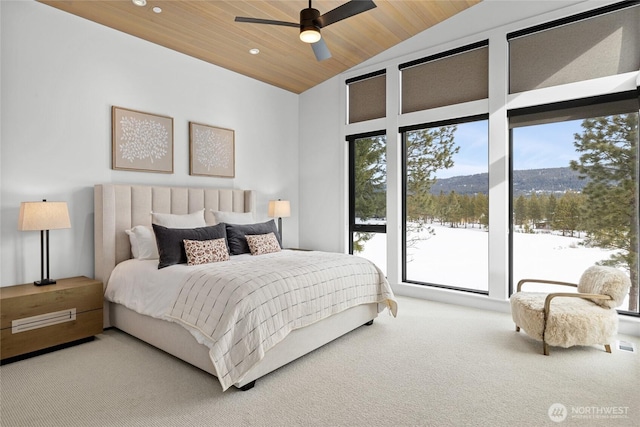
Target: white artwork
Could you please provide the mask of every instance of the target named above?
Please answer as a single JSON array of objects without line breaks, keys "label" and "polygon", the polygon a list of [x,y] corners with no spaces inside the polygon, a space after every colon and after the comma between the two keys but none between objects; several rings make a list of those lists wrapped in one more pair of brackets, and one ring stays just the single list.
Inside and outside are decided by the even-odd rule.
[{"label": "white artwork", "polygon": [[234,177],[235,173],[234,168],[234,130],[214,127],[190,122],[190,175],[198,175],[228,177]]},{"label": "white artwork", "polygon": [[161,116],[120,108],[113,106],[112,111],[112,128],[113,169],[121,169],[141,171],[173,173],[173,118]]}]

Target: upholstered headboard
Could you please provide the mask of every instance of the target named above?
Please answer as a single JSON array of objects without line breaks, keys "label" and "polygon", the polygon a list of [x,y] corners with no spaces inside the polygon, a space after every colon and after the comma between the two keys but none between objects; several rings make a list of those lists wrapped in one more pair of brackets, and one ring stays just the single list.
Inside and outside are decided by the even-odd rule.
[{"label": "upholstered headboard", "polygon": [[255,212],[255,195],[253,191],[226,189],[169,187],[113,184],[102,184],[94,186],[95,229],[95,278],[106,285],[112,271],[119,262],[132,258],[129,239],[125,231],[136,225],[151,225],[151,212],[185,214],[205,209],[205,219],[208,224],[216,224],[212,211]]}]

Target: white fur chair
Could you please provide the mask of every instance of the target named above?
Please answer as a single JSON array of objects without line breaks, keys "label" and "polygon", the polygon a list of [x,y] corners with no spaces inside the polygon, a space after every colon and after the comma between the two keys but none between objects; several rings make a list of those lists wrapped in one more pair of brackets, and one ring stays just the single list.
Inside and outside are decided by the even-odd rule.
[{"label": "white fur chair", "polygon": [[[615,268],[602,266],[592,266],[583,273],[578,284],[538,279],[522,279],[517,286],[517,292],[510,297],[512,317],[516,325],[516,332],[522,328],[530,337],[543,342],[543,355],[549,355],[548,345],[566,347],[577,345],[604,345],[607,352],[611,353],[610,344],[617,333],[618,325],[618,316],[616,308],[621,305],[630,288],[630,279],[625,273]],[[555,293],[525,292],[521,291],[523,284],[528,282],[550,284],[577,287],[577,293]]]}]

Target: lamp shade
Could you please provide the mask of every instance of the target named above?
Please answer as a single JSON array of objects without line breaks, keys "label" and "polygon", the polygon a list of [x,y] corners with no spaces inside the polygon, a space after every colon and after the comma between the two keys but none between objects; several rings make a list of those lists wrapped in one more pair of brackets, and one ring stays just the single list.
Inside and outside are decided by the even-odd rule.
[{"label": "lamp shade", "polygon": [[22,202],[20,208],[18,230],[24,231],[62,229],[71,228],[68,210],[66,202]]},{"label": "lamp shade", "polygon": [[286,217],[290,217],[291,213],[290,208],[290,202],[287,200],[269,200],[268,215],[270,217],[279,218]]}]

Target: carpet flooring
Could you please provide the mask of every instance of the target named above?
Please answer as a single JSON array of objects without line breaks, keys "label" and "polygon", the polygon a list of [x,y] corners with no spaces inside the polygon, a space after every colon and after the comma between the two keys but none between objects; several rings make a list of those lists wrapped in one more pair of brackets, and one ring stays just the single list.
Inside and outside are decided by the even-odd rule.
[{"label": "carpet flooring", "polygon": [[[382,313],[371,326],[362,327],[258,380],[254,388],[244,393],[233,388],[223,393],[217,379],[118,330],[109,329],[91,342],[27,359],[0,367],[0,425],[4,427],[35,426],[543,426],[547,425],[636,426],[640,421],[640,356],[614,348],[610,355],[601,347],[550,348],[550,357],[541,355],[541,343],[515,331],[510,315],[399,296],[399,311],[397,319]],[[638,337],[619,336],[640,348]]]}]

